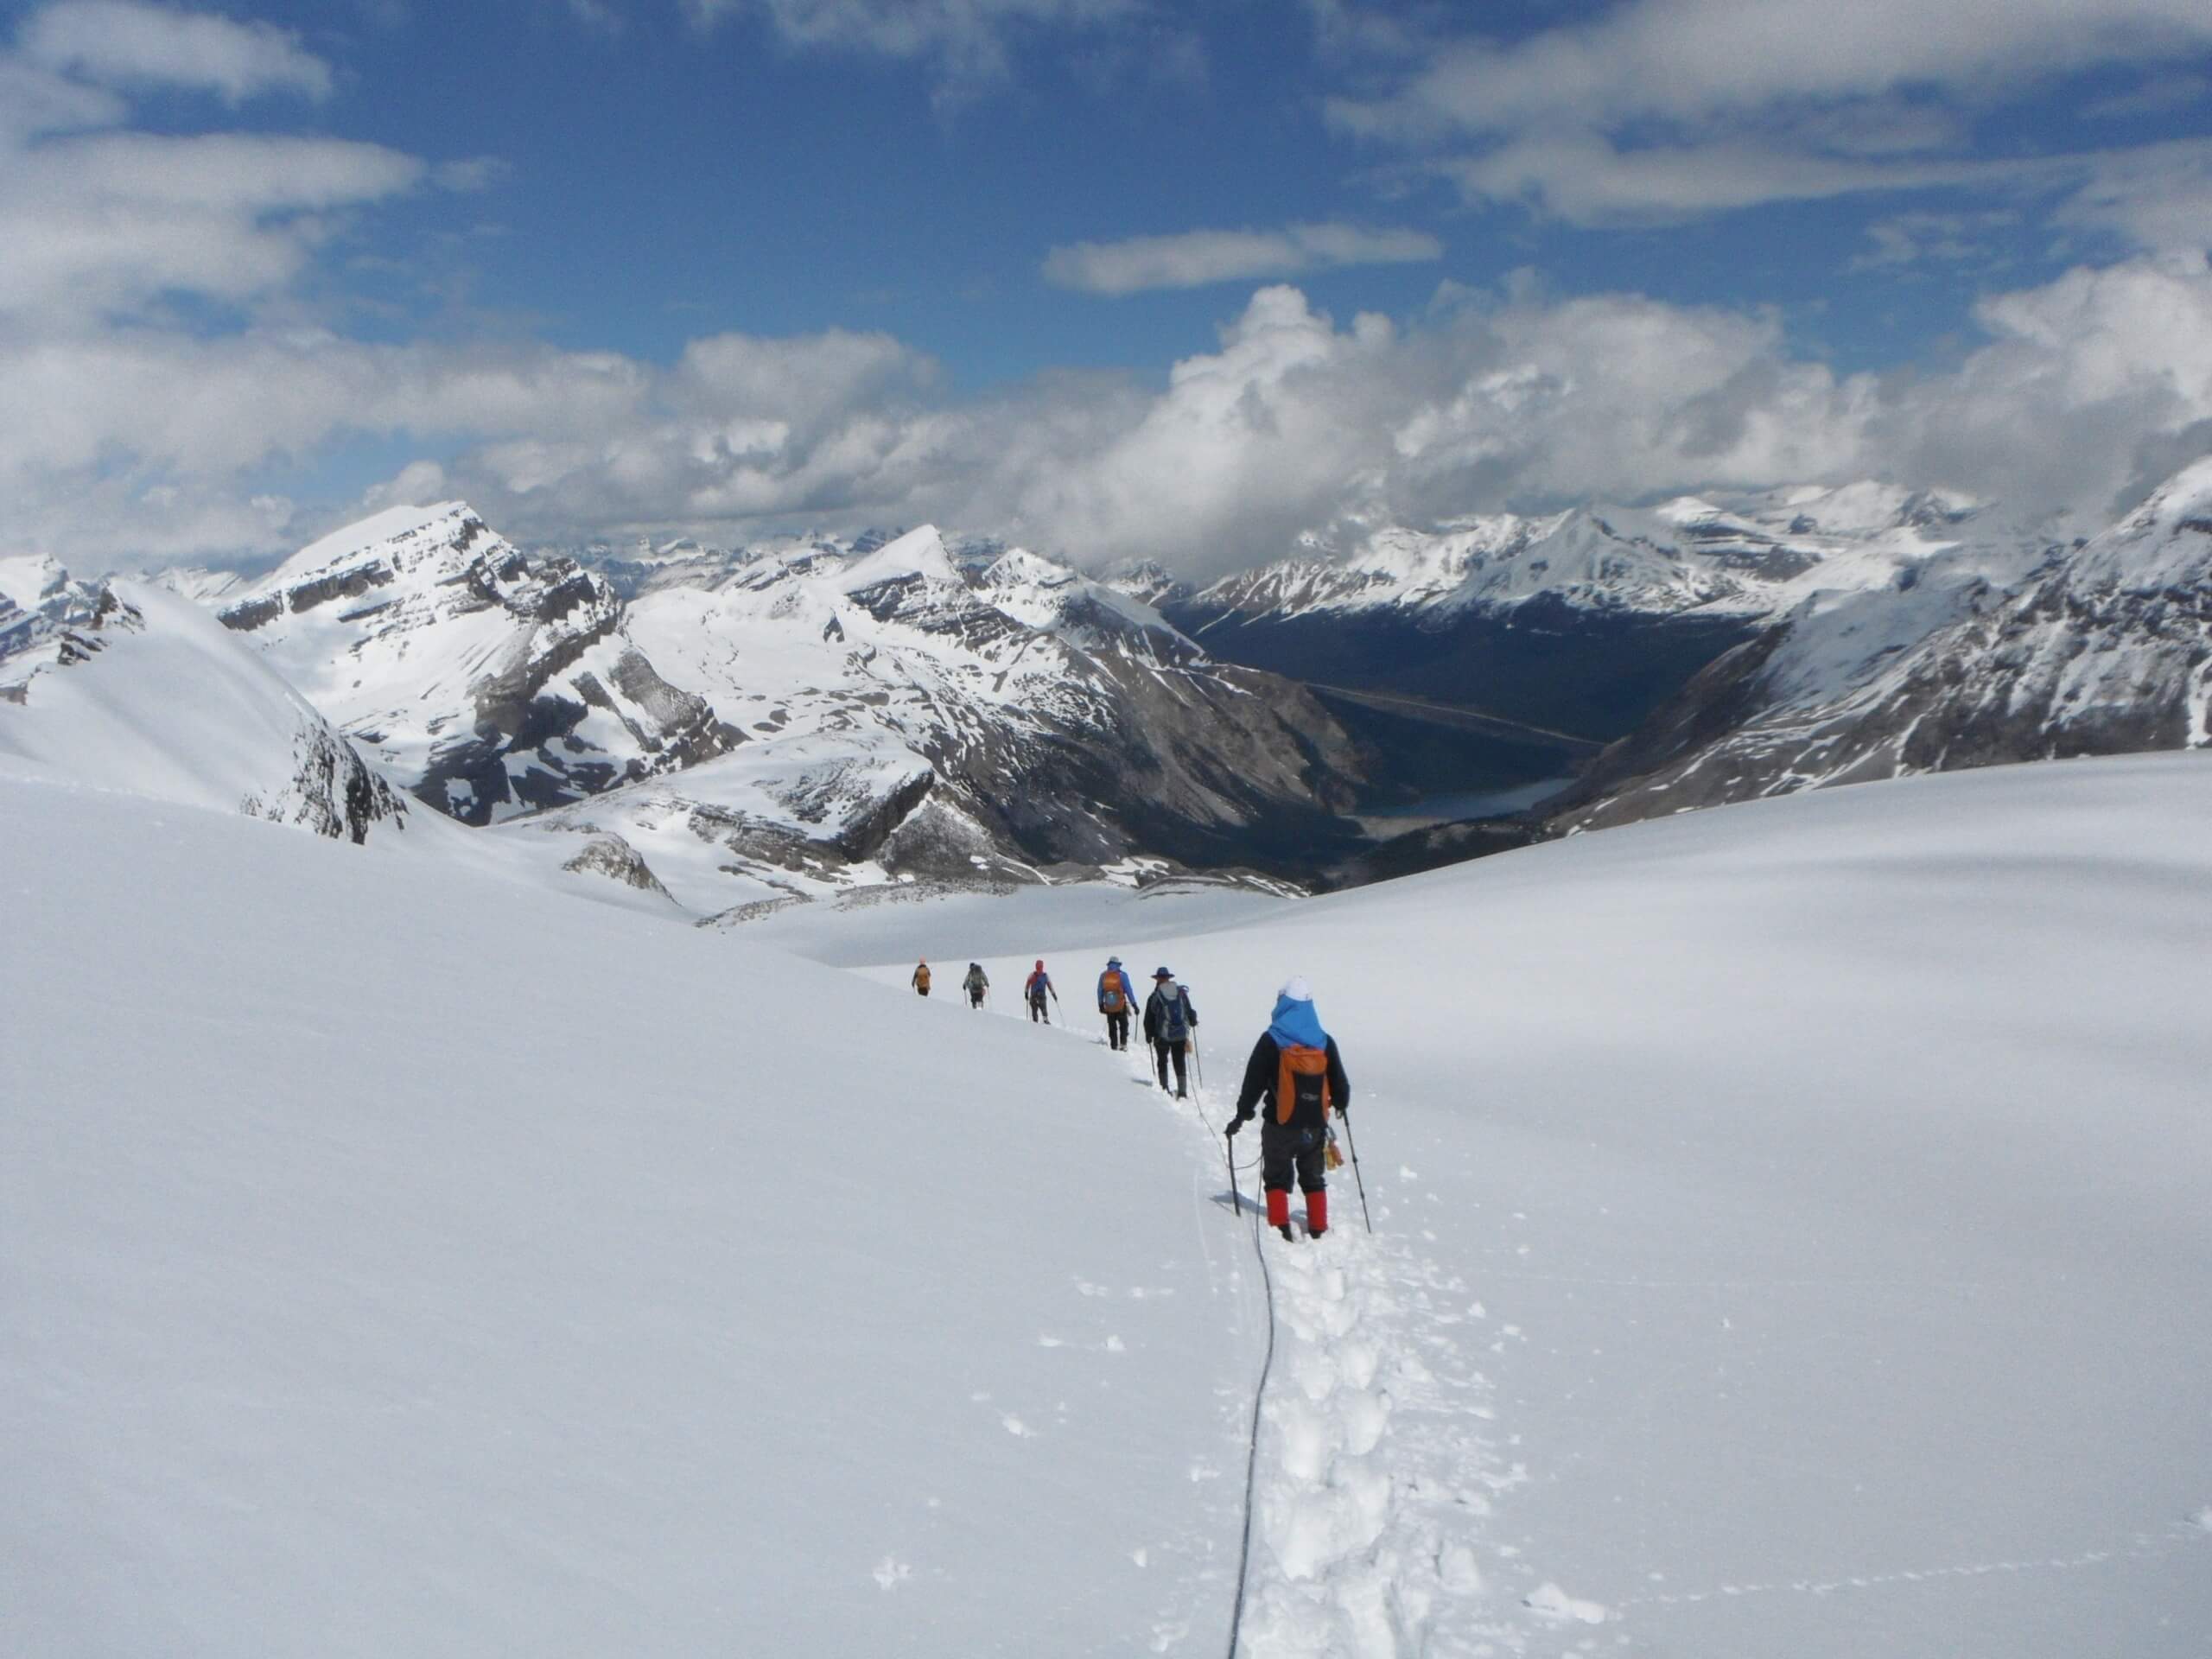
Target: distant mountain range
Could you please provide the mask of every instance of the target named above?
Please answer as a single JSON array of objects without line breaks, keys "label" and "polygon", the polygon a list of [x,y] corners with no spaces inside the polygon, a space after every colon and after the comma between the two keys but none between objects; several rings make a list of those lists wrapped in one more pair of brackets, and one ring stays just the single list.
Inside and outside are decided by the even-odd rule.
[{"label": "distant mountain range", "polygon": [[1538,518],[1503,513],[1426,531],[1397,526],[1351,527],[1334,538],[1315,538],[1294,557],[1223,579],[1198,591],[1162,586],[1153,569],[1120,573],[1210,651],[1306,680],[1422,696],[1602,741],[1624,735],[1712,658],[1818,592],[1879,590],[1964,541],[1996,570],[2022,572],[2040,558],[2050,534],[1948,494],[1862,484],[1838,489],[1791,489],[1717,499],[1689,496],[1649,508],[1586,507]]},{"label": "distant mountain range", "polygon": [[[1104,874],[1134,883],[1191,866],[1279,880],[1363,843],[1348,809],[1364,783],[1361,754],[1336,720],[1300,686],[1211,658],[1141,603],[1050,561],[993,543],[947,544],[934,529],[852,542],[785,541],[726,552],[680,544],[638,558],[580,559],[517,549],[461,503],[387,511],[318,542],[250,583],[192,570],[164,573],[162,585],[72,584],[58,569],[18,569],[10,590],[30,589],[1,620],[19,663],[89,661],[101,615],[142,616],[156,642],[190,632],[197,655],[283,689],[351,765],[459,822],[539,847],[548,835],[587,871],[662,890],[703,915],[888,884],[1028,882]],[[76,683],[149,732],[194,712],[194,687],[99,671]],[[226,743],[170,741],[172,770],[192,770],[210,748],[251,754],[246,772],[275,775],[290,748],[257,734]],[[54,734],[60,726],[27,668],[11,682],[25,730]]]},{"label": "distant mountain range", "polygon": [[[1029,882],[1088,874],[1138,882],[1185,867],[1330,885],[1399,873],[1574,830],[1832,783],[2014,760],[2206,745],[2212,692],[2212,460],[2183,472],[2119,524],[2084,538],[1952,495],[1870,484],[1465,521],[1430,531],[1361,526],[1195,591],[1155,564],[1122,564],[1095,578],[1022,549],[919,529],[900,534],[525,551],[460,503],[390,510],[321,540],[257,581],[193,569],[161,573],[161,586],[75,582],[48,561],[0,566],[0,741],[46,761],[81,750],[92,771],[200,772],[194,791],[357,839],[406,818],[405,801],[710,916],[879,886]],[[230,741],[190,739],[192,721],[229,721]]]}]

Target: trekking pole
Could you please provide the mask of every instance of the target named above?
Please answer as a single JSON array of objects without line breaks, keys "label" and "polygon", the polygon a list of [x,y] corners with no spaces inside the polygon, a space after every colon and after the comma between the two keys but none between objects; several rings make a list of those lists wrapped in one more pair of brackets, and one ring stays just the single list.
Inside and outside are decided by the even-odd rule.
[{"label": "trekking pole", "polygon": [[1237,1218],[1241,1220],[1241,1192],[1239,1188],[1234,1162],[1234,1139],[1224,1133],[1224,1152],[1232,1195],[1233,1204]]},{"label": "trekking pole", "polygon": [[1374,1231],[1370,1214],[1354,1140],[1351,1130],[1348,1113],[1339,1112],[1339,1116],[1344,1126],[1347,1143],[1355,1173],[1356,1184],[1362,1201],[1363,1217],[1368,1232],[1371,1235]]},{"label": "trekking pole", "polygon": [[1192,1058],[1198,1087],[1203,1090],[1204,1086],[1203,1065],[1202,1058],[1194,1033],[1191,1039]]}]

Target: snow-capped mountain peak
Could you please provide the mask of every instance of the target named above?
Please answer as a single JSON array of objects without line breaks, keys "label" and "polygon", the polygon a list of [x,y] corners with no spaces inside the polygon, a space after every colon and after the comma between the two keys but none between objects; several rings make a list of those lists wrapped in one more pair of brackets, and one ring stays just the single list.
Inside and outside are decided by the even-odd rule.
[{"label": "snow-capped mountain peak", "polygon": [[951,582],[961,580],[939,532],[934,525],[922,525],[845,564],[837,579],[839,588],[848,594],[882,582],[918,578]]}]

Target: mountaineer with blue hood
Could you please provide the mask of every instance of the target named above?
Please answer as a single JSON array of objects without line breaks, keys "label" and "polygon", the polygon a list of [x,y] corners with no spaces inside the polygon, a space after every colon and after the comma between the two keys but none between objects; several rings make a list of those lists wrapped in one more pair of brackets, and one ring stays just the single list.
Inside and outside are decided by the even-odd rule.
[{"label": "mountaineer with blue hood", "polygon": [[1306,981],[1300,976],[1285,983],[1276,1001],[1269,1028],[1259,1038],[1249,1061],[1235,1116],[1225,1132],[1232,1137],[1254,1116],[1256,1105],[1265,1096],[1272,1107],[1262,1124],[1262,1166],[1268,1223],[1287,1240],[1294,1239],[1288,1211],[1288,1190],[1294,1172],[1306,1197],[1308,1237],[1319,1237],[1328,1230],[1325,1172],[1329,1110],[1347,1115],[1351,1090],[1336,1041],[1320,1025]]}]

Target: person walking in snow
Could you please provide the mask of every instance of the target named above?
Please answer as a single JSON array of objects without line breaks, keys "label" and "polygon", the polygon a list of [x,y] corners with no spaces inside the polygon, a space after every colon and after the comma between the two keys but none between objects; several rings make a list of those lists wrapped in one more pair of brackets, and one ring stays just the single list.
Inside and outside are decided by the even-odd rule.
[{"label": "person walking in snow", "polygon": [[1187,989],[1176,982],[1169,969],[1163,965],[1156,969],[1154,989],[1145,1006],[1142,1033],[1153,1049],[1155,1070],[1160,1088],[1167,1089],[1171,1061],[1174,1076],[1174,1097],[1182,1099],[1187,1096],[1187,1052],[1198,1022]]},{"label": "person walking in snow", "polygon": [[1097,987],[1097,1006],[1106,1019],[1109,1048],[1116,1052],[1127,1050],[1131,1017],[1135,1003],[1134,987],[1119,958],[1110,957]]},{"label": "person walking in snow", "polygon": [[1026,981],[1025,994],[1033,1023],[1041,1020],[1049,1025],[1052,1021],[1046,1008],[1047,995],[1055,1005],[1058,1000],[1041,959],[1038,959],[1032,975]]},{"label": "person walking in snow", "polygon": [[971,1009],[980,1010],[983,1006],[989,984],[988,976],[979,963],[971,962],[963,983],[970,1001]]},{"label": "person walking in snow", "polygon": [[1255,1046],[1238,1096],[1236,1113],[1224,1132],[1233,1138],[1264,1098],[1270,1106],[1262,1128],[1262,1167],[1268,1222],[1287,1241],[1294,1238],[1289,1219],[1288,1191],[1294,1173],[1305,1195],[1308,1237],[1319,1238],[1328,1228],[1325,1178],[1329,1111],[1347,1116],[1351,1090],[1337,1042],[1320,1025],[1306,981],[1300,976],[1286,983],[1278,995],[1269,1027]]},{"label": "person walking in snow", "polygon": [[910,982],[918,995],[925,998],[930,995],[931,984],[931,971],[925,960],[918,963]]}]

